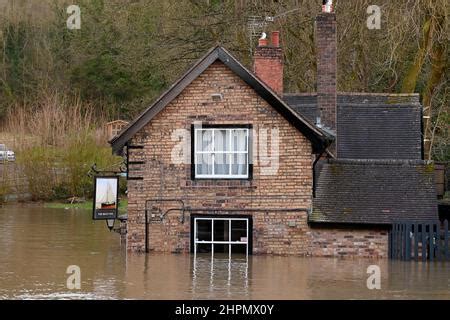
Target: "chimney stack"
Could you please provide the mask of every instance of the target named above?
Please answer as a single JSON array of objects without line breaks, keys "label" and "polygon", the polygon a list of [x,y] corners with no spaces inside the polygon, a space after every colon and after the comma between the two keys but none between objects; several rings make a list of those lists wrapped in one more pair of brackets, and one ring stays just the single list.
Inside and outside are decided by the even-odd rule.
[{"label": "chimney stack", "polygon": [[336,89],[337,51],[336,26],[336,17],[332,7],[332,1],[328,0],[323,0],[322,12],[316,18],[316,36],[317,64],[317,92],[320,120],[323,127],[336,131],[336,102],[337,98]]},{"label": "chimney stack", "polygon": [[280,46],[279,31],[273,31],[271,35],[271,43],[269,46],[268,41],[265,37],[265,34],[260,38],[254,54],[254,72],[259,79],[261,80],[280,96],[283,94],[283,53]]}]

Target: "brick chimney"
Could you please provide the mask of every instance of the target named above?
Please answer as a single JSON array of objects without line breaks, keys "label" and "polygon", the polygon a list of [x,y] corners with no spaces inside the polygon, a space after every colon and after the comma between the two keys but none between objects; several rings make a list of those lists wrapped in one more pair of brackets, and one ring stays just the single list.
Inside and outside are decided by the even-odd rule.
[{"label": "brick chimney", "polygon": [[316,17],[316,34],[317,68],[317,92],[320,122],[323,127],[336,131],[336,75],[337,63],[336,59],[337,53],[336,24],[336,17],[330,0],[323,0],[322,12]]},{"label": "brick chimney", "polygon": [[256,47],[254,55],[254,72],[259,79],[260,79],[274,91],[279,95],[282,96],[283,92],[283,54],[279,40],[279,31],[273,31],[271,35],[271,42],[270,46],[264,34],[259,40],[258,46]]}]

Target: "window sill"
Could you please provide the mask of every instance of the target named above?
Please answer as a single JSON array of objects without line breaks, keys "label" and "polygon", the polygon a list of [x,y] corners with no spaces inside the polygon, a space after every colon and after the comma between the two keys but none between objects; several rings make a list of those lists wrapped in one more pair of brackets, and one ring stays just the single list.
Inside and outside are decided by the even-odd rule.
[{"label": "window sill", "polygon": [[192,180],[250,180],[248,176],[209,176],[197,176]]},{"label": "window sill", "polygon": [[213,186],[220,187],[253,187],[252,179],[247,178],[238,179],[236,178],[229,178],[227,179],[223,178],[219,179],[201,178],[197,178],[192,180],[193,179],[186,180],[186,187],[215,187]]}]

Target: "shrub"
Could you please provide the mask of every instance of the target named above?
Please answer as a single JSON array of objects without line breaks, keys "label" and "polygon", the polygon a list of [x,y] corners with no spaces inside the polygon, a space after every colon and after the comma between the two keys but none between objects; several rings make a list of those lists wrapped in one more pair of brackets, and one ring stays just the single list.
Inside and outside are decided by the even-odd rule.
[{"label": "shrub", "polygon": [[[93,117],[93,108],[88,105],[82,105],[77,98],[73,101],[54,95],[50,95],[39,103],[35,113],[31,113],[21,108],[17,108],[9,114],[7,124],[9,131],[14,133],[20,143],[16,146],[17,162],[20,170],[28,182],[28,191],[31,195],[33,200],[48,200],[66,198],[71,196],[88,197],[92,196],[93,179],[87,175],[92,164],[96,163],[98,168],[118,168],[123,159],[112,155],[110,147],[106,144],[106,138],[101,128],[105,122],[104,117]],[[31,139],[24,139],[31,136]]]}]

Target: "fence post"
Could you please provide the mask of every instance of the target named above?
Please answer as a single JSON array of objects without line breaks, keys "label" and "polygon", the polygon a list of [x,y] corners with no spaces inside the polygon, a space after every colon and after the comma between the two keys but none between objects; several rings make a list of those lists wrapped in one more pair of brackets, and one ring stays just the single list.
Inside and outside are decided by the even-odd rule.
[{"label": "fence post", "polygon": [[396,259],[396,244],[397,246],[396,237],[397,230],[397,226],[396,222],[393,226],[393,230],[392,239],[393,243],[392,244],[392,255],[393,259]]},{"label": "fence post", "polygon": [[400,255],[400,259],[403,260],[405,259],[405,243],[404,245],[405,239],[405,225],[406,224],[402,223],[400,225],[399,245]]},{"label": "fence post", "polygon": [[434,260],[434,232],[433,228],[434,224],[432,223],[428,223],[429,227],[429,237],[428,235],[429,243],[429,260],[432,261]]},{"label": "fence post", "polygon": [[403,236],[402,240],[403,244],[403,260],[407,260],[407,249],[408,243],[407,245],[408,239],[408,225],[409,224],[405,223],[403,225]]},{"label": "fence post", "polygon": [[449,243],[449,225],[448,220],[445,220],[444,223],[444,244],[445,258],[446,260],[450,260]]},{"label": "fence post", "polygon": [[407,223],[406,225],[405,240],[405,249],[406,253],[405,256],[405,260],[411,260],[411,239],[410,235],[411,229],[411,223]]},{"label": "fence post", "polygon": [[395,257],[396,259],[400,259],[400,253],[399,249],[400,247],[399,242],[400,228],[400,224],[398,224],[396,225],[395,242]]},{"label": "fence post", "polygon": [[414,247],[414,258],[417,262],[418,260],[418,252],[419,234],[418,223],[415,223],[414,226],[414,236],[415,240]]},{"label": "fence post", "polygon": [[440,226],[440,222],[438,221],[435,225],[436,231],[435,236],[436,242],[435,246],[436,260],[439,261],[441,260],[440,247],[441,237]]},{"label": "fence post", "polygon": [[423,223],[421,225],[422,244],[422,261],[425,262],[427,258],[427,247],[426,230],[426,225],[427,224]]},{"label": "fence post", "polygon": [[393,226],[395,225],[391,225],[391,230],[389,231],[388,238],[388,255],[389,259],[390,259],[394,258],[392,256],[392,242]]},{"label": "fence post", "polygon": [[403,242],[402,244],[403,236],[403,226],[400,222],[398,225],[398,240],[397,238],[398,246],[398,258],[401,260],[403,260]]},{"label": "fence post", "polygon": [[393,237],[394,243],[392,247],[393,247],[394,251],[394,259],[398,259],[398,223],[396,223],[394,229],[394,233]]},{"label": "fence post", "polygon": [[395,249],[395,248],[397,245],[397,240],[396,242],[397,234],[397,224],[395,223],[392,229],[392,257],[393,259],[397,259],[397,253]]},{"label": "fence post", "polygon": [[400,234],[399,238],[400,252],[400,259],[403,260],[404,260],[404,228],[404,224],[400,224]]}]

